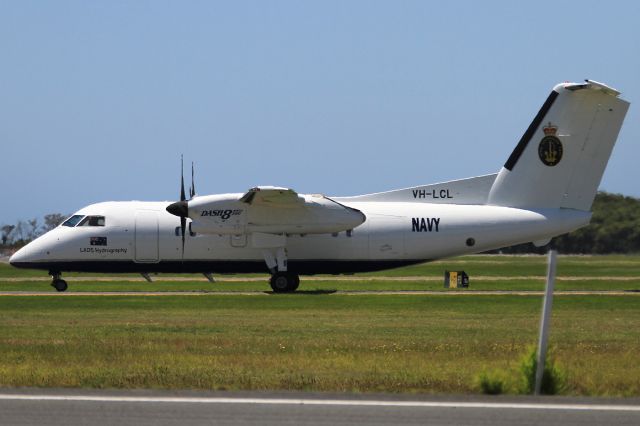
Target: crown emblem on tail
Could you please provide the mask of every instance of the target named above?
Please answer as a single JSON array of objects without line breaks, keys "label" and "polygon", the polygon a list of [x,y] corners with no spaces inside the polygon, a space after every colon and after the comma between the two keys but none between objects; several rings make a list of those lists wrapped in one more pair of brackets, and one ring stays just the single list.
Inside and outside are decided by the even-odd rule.
[{"label": "crown emblem on tail", "polygon": [[546,137],[547,136],[555,136],[558,128],[556,127],[558,126],[554,126],[549,122],[547,126],[543,127],[543,131]]},{"label": "crown emblem on tail", "polygon": [[544,136],[540,142],[538,148],[539,157],[543,164],[551,167],[556,165],[561,161],[563,153],[563,147],[561,141],[556,135],[558,128],[549,122],[547,126],[543,127]]}]

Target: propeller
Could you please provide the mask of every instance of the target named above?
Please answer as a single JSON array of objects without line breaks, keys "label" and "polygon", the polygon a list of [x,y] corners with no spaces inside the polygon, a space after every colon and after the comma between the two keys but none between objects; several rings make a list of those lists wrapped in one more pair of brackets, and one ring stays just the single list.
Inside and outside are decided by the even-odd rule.
[{"label": "propeller", "polygon": [[194,171],[194,162],[192,162],[191,166],[191,182],[190,195],[190,199],[192,199],[196,194],[195,186]]},{"label": "propeller", "polygon": [[[180,217],[180,223],[182,243],[182,259],[184,259],[185,233],[186,235],[186,219],[188,216],[188,201],[186,200],[184,184],[183,157],[181,155],[181,182],[180,201],[175,202],[166,207],[166,211],[176,216]],[[192,183],[192,188],[190,192],[195,192],[194,187]],[[193,166],[192,168],[192,178],[193,176]]]}]

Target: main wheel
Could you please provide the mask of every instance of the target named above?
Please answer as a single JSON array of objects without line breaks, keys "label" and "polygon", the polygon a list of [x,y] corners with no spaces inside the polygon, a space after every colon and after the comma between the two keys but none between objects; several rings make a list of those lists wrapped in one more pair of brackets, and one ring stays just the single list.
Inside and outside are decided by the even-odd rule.
[{"label": "main wheel", "polygon": [[63,292],[67,290],[68,286],[66,281],[61,279],[57,279],[52,282],[52,286],[59,292]]},{"label": "main wheel", "polygon": [[287,272],[278,272],[273,274],[270,280],[270,284],[274,292],[279,293],[292,292],[296,290],[299,284],[299,277],[295,274]]},{"label": "main wheel", "polygon": [[298,289],[300,282],[300,277],[296,274],[292,274],[293,276],[293,285],[291,289],[291,291],[295,291]]}]

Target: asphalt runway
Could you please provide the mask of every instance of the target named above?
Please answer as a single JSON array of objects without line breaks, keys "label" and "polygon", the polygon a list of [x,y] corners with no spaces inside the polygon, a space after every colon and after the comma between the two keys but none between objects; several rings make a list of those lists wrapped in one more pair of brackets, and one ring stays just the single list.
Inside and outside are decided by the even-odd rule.
[{"label": "asphalt runway", "polygon": [[180,425],[184,426],[208,424],[221,425],[399,425],[520,425],[574,425],[585,426],[609,424],[624,425],[640,425],[640,401],[541,397],[441,397],[425,396],[286,393],[250,392],[227,393],[222,392],[121,391],[42,389],[0,389],[0,425],[99,425],[103,426],[146,425]]}]

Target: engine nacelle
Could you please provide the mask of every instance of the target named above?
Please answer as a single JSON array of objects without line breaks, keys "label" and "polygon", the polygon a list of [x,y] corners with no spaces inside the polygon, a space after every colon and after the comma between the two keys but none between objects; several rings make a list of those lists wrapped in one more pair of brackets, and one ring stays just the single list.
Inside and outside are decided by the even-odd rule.
[{"label": "engine nacelle", "polygon": [[238,194],[222,194],[201,197],[197,197],[189,201],[188,208],[188,216],[192,219],[191,230],[196,233],[211,234],[236,235],[245,233],[247,221],[247,204],[240,202]]},{"label": "engine nacelle", "polygon": [[358,210],[343,205],[321,195],[297,195],[293,202],[281,203],[248,203],[241,200],[242,194],[222,194],[195,198],[189,201],[188,216],[192,219],[191,230],[197,233],[212,234],[235,235],[255,232],[277,234],[317,234],[341,232],[355,228],[364,222],[366,218],[364,214]]}]

